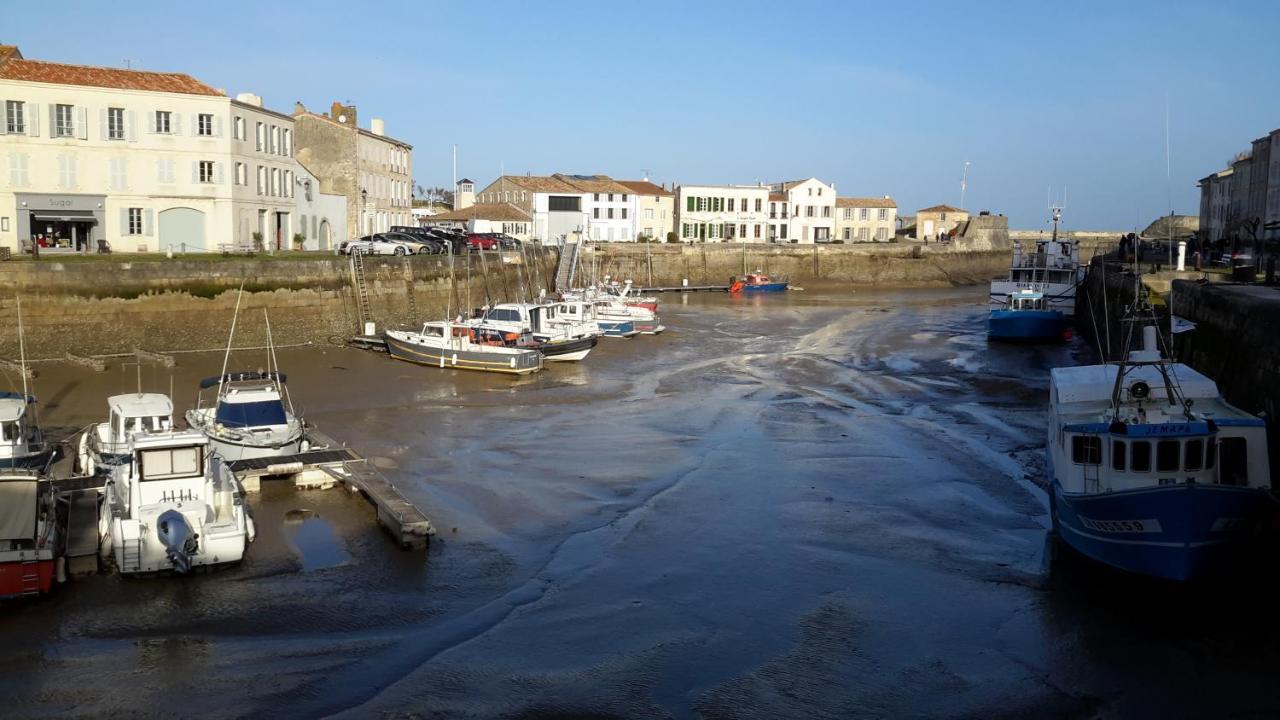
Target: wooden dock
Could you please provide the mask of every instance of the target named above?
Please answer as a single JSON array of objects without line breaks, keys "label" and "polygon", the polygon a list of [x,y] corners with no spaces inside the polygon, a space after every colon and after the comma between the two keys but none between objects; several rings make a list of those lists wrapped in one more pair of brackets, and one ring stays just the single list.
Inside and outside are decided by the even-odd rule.
[{"label": "wooden dock", "polygon": [[652,293],[665,293],[669,292],[678,293],[701,292],[729,292],[730,285],[694,285],[662,286],[633,288],[632,292],[639,294]]},{"label": "wooden dock", "polygon": [[400,491],[365,458],[313,428],[308,428],[306,438],[310,449],[291,456],[249,459],[228,463],[228,468],[238,477],[246,492],[259,492],[263,481],[289,481],[299,488],[312,489],[328,489],[340,484],[353,494],[358,491],[374,506],[378,522],[402,548],[425,547],[435,531],[426,515],[402,495]]},{"label": "wooden dock", "polygon": [[98,570],[100,540],[99,535],[99,491],[95,488],[70,490],[62,495],[67,504],[67,516],[65,554],[68,573],[73,576],[94,575]]}]

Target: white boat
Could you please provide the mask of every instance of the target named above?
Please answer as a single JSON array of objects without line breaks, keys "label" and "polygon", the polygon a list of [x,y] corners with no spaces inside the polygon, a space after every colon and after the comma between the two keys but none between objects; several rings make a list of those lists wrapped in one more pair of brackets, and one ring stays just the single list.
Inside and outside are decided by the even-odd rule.
[{"label": "white boat", "polygon": [[623,296],[605,292],[595,287],[567,291],[561,294],[562,300],[577,300],[592,303],[597,321],[609,323],[623,323],[630,322],[635,330],[642,334],[658,334],[666,329],[660,323],[656,310],[641,304],[629,304]]},{"label": "white boat", "polygon": [[425,322],[419,331],[389,330],[383,332],[388,351],[394,359],[442,368],[476,370],[521,375],[536,372],[543,368],[543,356],[537,350],[476,342],[471,326],[443,321]]},{"label": "white boat", "polygon": [[288,399],[285,374],[274,371],[242,371],[205,379],[200,382],[201,391],[217,388],[216,397],[211,405],[206,404],[202,393],[197,406],[186,413],[187,424],[208,436],[213,452],[226,461],[293,455],[301,451],[304,444],[304,422],[294,414]]},{"label": "white boat", "polygon": [[600,331],[594,324],[559,318],[555,304],[521,303],[500,303],[484,311],[481,317],[468,322],[474,331],[473,339],[482,342],[500,342],[510,346],[536,349],[543,354],[547,361],[579,361],[585,359],[598,342]]},{"label": "white boat", "polygon": [[1034,252],[1025,252],[1021,241],[1014,241],[1008,278],[991,281],[989,302],[988,337],[995,340],[1032,341],[1062,339],[1068,317],[1073,317],[1077,287],[1081,278],[1077,242],[1059,239],[1058,228],[1061,218],[1061,208],[1053,207],[1053,231],[1050,239],[1034,241]]},{"label": "white boat", "polygon": [[26,393],[0,392],[0,468],[30,468],[43,471],[49,466],[54,457],[56,446],[46,440],[35,412],[36,399]]},{"label": "white boat", "polygon": [[606,301],[590,301],[578,299],[568,299],[555,303],[556,315],[552,323],[568,323],[581,322],[595,326],[602,336],[609,337],[631,338],[638,334],[634,321],[629,318],[622,320],[608,320],[601,318],[598,310],[607,310],[610,303]]},{"label": "white boat", "polygon": [[91,425],[80,437],[77,448],[77,458],[79,470],[88,475],[109,473],[112,467],[130,462],[132,454],[132,436],[138,432],[163,432],[173,428],[173,404],[169,397],[164,394],[139,392],[108,397],[109,417],[107,421]]},{"label": "white boat", "polygon": [[29,469],[0,469],[0,599],[36,596],[50,591],[55,577],[55,563],[61,544],[56,517],[56,497],[49,479],[40,472]]},{"label": "white boat", "polygon": [[104,487],[104,505],[100,517],[100,538],[110,548],[118,571],[124,574],[151,573],[169,571],[184,573],[192,568],[240,562],[255,533],[240,483],[221,460],[209,452],[209,439],[195,430],[140,433],[133,434],[131,462],[113,467]]},{"label": "white boat", "polygon": [[1265,423],[1223,400],[1214,381],[1188,366],[1168,359],[1160,353],[1156,327],[1142,327],[1143,348],[1118,363],[1052,369],[1050,383],[1050,415],[1047,450],[1052,478],[1051,511],[1055,532],[1067,545],[1095,560],[1130,572],[1178,581],[1194,580],[1236,566],[1274,512]]}]

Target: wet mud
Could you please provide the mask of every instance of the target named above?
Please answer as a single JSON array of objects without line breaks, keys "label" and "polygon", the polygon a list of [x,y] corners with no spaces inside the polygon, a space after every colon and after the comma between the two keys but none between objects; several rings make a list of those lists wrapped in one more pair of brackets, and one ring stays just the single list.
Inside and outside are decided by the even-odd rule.
[{"label": "wet mud", "polygon": [[[1270,672],[1280,658],[1280,635],[1264,617],[1274,591],[1254,586],[1189,590],[1133,581],[1058,552],[1048,540],[1043,451],[1048,367],[1093,360],[1080,342],[1044,347],[987,346],[984,333],[985,288],[929,291],[790,294],[782,297],[670,296],[663,298],[664,336],[604,341],[589,359],[518,380],[412,366],[367,353],[324,346],[280,353],[294,401],[310,422],[371,458],[433,521],[440,533],[427,552],[402,552],[377,528],[370,507],[338,490],[303,492],[270,484],[251,500],[260,535],[242,565],[196,576],[126,580],[111,574],[76,580],[41,602],[4,605],[0,614],[0,691],[8,717],[160,716],[618,718],[1090,717],[1275,715],[1280,709]],[[70,432],[100,418],[108,395],[135,389],[137,368],[114,362],[105,374],[49,364],[36,381],[46,424]],[[184,356],[174,371],[143,365],[144,389],[173,392],[180,411],[191,405],[199,377],[218,373],[221,357]],[[266,361],[248,354],[239,363],[253,369]]]}]

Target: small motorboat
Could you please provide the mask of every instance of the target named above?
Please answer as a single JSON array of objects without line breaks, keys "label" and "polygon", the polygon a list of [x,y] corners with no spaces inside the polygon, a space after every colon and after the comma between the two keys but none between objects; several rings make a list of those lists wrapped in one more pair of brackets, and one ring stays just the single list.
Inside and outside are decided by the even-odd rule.
[{"label": "small motorboat", "polygon": [[56,494],[49,478],[38,470],[9,468],[0,471],[0,599],[30,597],[50,592],[55,578],[55,562],[60,550],[61,539],[59,535],[56,508]]},{"label": "small motorboat", "polygon": [[729,288],[729,293],[766,292],[781,292],[788,289],[788,283],[784,280],[773,280],[767,275],[760,273],[748,273],[741,279],[734,279]]},{"label": "small motorboat", "polygon": [[608,310],[609,303],[602,301],[595,302],[579,299],[559,301],[556,305],[556,319],[551,322],[561,321],[570,323],[575,322],[583,322],[595,325],[603,337],[631,338],[640,333],[631,317],[606,319],[601,317],[597,309]]},{"label": "small motorboat", "polygon": [[162,432],[173,428],[173,405],[171,399],[164,394],[139,392],[108,397],[109,417],[107,421],[91,425],[80,437],[77,447],[77,460],[79,471],[87,475],[108,474],[112,467],[130,462],[132,457],[132,435],[138,432]]},{"label": "small motorboat", "polygon": [[156,432],[145,431],[133,434],[131,462],[113,467],[104,487],[104,502],[99,521],[100,539],[111,548],[117,570],[123,574],[167,572],[185,573],[195,567],[239,563],[256,533],[239,481],[222,460],[210,452],[209,439],[197,430]]},{"label": "small motorboat", "polygon": [[548,362],[559,361],[579,361],[585,359],[598,342],[600,331],[594,323],[558,318],[556,305],[533,303],[499,303],[488,309],[478,318],[468,323],[474,331],[473,338],[476,342],[501,344],[505,346],[538,350]]},{"label": "small motorboat", "polygon": [[47,441],[41,428],[35,411],[36,401],[34,396],[23,393],[0,391],[0,468],[31,468],[43,471],[52,463],[57,449],[56,445]]},{"label": "small motorboat", "polygon": [[1042,292],[1022,287],[1010,294],[1002,307],[991,309],[988,320],[988,338],[992,340],[1036,342],[1050,340],[1060,340],[1065,337],[1066,319],[1061,311],[1049,308],[1047,299]]},{"label": "small motorboat", "polygon": [[227,461],[293,455],[301,451],[304,441],[304,423],[294,412],[288,398],[285,374],[273,370],[232,372],[202,380],[200,386],[202,391],[216,388],[216,397],[212,404],[206,404],[203,392],[197,402],[197,406],[186,413],[187,423],[193,428],[202,432],[209,438],[212,452]]},{"label": "small motorboat", "polygon": [[521,375],[537,372],[543,368],[543,356],[536,349],[508,347],[500,343],[487,343],[476,340],[473,329],[469,325],[439,321],[425,323],[419,331],[388,330],[383,333],[389,355],[398,360],[447,369],[461,369]]}]

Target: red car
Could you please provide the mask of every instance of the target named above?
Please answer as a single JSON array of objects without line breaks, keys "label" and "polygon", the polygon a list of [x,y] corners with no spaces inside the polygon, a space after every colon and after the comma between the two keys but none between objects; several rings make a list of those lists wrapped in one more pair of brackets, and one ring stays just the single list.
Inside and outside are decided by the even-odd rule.
[{"label": "red car", "polygon": [[469,245],[475,249],[488,250],[499,248],[499,242],[496,236],[483,234],[469,234],[466,239]]}]

